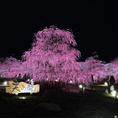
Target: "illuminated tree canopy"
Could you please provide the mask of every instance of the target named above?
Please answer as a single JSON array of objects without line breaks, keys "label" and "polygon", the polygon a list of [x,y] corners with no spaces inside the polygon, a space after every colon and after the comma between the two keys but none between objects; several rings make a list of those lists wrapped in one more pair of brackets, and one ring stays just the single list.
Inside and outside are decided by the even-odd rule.
[{"label": "illuminated tree canopy", "polygon": [[95,59],[91,57],[87,59],[83,62],[79,62],[77,61],[81,56],[81,55],[80,51],[75,48],[77,44],[72,33],[70,31],[66,30],[61,30],[55,27],[50,27],[38,32],[35,36],[34,42],[32,44],[32,48],[25,52],[22,56],[22,60],[18,60],[12,57],[8,58],[7,58],[2,62],[1,60],[0,65],[0,75],[1,77],[12,78],[21,73],[21,74],[23,78],[24,74],[29,74],[30,77],[34,79],[34,81],[40,81],[45,80],[51,82],[58,81],[56,80],[61,81],[65,83],[69,82],[70,80],[74,83],[83,83],[87,85],[91,84],[92,83],[91,76],[92,74],[96,83],[97,82],[102,81],[105,77],[109,75],[113,75],[115,78],[116,82],[118,82],[118,61],[117,59],[108,64],[102,62],[102,61]]}]

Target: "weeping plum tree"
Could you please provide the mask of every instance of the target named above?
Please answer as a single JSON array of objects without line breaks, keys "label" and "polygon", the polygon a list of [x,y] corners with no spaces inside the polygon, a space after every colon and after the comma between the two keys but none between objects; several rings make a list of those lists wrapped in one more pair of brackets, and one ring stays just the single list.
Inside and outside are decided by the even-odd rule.
[{"label": "weeping plum tree", "polygon": [[48,79],[48,81],[54,81],[58,79],[59,80],[65,82],[71,80],[74,82],[76,82],[80,70],[79,68],[80,64],[77,62],[77,58],[81,57],[80,56],[80,51],[75,49],[74,47],[77,45],[75,41],[71,32],[58,29],[59,28],[50,27],[49,29],[47,28],[42,31],[39,31],[35,36],[36,38],[32,45],[32,49],[28,51],[26,51],[22,57],[24,61],[22,63],[23,67],[24,65],[29,71],[29,69],[31,70],[30,74],[33,78],[33,79],[37,81],[40,80],[44,80]]}]

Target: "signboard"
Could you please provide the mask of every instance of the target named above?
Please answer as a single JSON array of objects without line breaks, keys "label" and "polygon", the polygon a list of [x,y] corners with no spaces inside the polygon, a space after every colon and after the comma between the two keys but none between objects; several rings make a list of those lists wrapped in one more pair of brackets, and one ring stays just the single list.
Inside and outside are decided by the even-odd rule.
[{"label": "signboard", "polygon": [[8,81],[8,85],[10,86],[6,87],[6,93],[14,94],[25,93],[32,93],[30,94],[34,93],[38,93],[40,90],[40,85],[38,84],[36,85],[32,85],[24,82],[20,82]]}]

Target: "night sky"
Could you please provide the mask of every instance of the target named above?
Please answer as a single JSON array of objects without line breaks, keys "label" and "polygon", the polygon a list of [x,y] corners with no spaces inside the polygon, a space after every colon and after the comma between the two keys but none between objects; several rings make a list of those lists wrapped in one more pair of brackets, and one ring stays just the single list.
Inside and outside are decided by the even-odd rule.
[{"label": "night sky", "polygon": [[104,61],[108,61],[112,60],[118,56],[117,49],[118,51],[118,44],[116,35],[117,33],[117,29],[116,31],[117,26],[116,21],[117,21],[116,14],[116,0],[61,0],[27,0],[4,0],[0,1],[0,57],[7,57],[12,56],[18,59],[20,59],[20,58],[24,51],[28,50],[30,48],[34,38],[34,34],[39,30],[43,30],[45,27],[49,27],[50,25],[54,25],[61,29],[71,29],[75,36],[75,40],[77,41],[78,45],[78,49],[81,51],[82,55],[82,60],[84,60],[88,57],[96,54],[99,55],[99,59]]}]

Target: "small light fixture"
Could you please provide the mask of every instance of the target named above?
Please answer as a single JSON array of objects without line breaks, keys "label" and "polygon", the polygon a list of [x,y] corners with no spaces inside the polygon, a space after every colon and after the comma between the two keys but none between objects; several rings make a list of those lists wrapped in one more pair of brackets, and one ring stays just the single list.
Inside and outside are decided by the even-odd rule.
[{"label": "small light fixture", "polygon": [[71,85],[73,83],[71,79],[69,82]]},{"label": "small light fixture", "polygon": [[15,95],[18,95],[18,93],[15,93]]},{"label": "small light fixture", "polygon": [[23,96],[24,97],[19,97],[17,98],[25,100],[27,98]]},{"label": "small light fixture", "polygon": [[29,79],[26,81],[29,82],[31,80]]},{"label": "small light fixture", "polygon": [[114,118],[117,118],[117,115],[114,115]]},{"label": "small light fixture", "polygon": [[83,88],[83,85],[80,84],[78,87],[81,89]]},{"label": "small light fixture", "polygon": [[114,89],[111,93],[113,97],[115,97],[117,93]]},{"label": "small light fixture", "polygon": [[108,83],[106,82],[103,83],[105,84],[103,85],[108,86]]},{"label": "small light fixture", "polygon": [[58,82],[60,80],[57,79],[54,81]]},{"label": "small light fixture", "polygon": [[7,81],[4,81],[3,84],[5,87],[7,85]]}]

